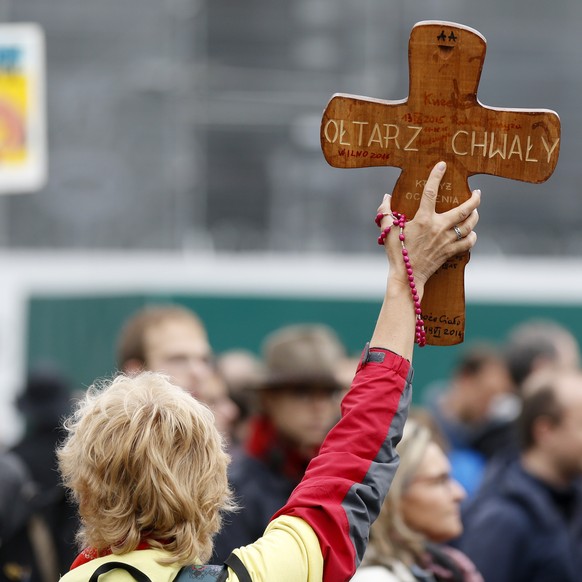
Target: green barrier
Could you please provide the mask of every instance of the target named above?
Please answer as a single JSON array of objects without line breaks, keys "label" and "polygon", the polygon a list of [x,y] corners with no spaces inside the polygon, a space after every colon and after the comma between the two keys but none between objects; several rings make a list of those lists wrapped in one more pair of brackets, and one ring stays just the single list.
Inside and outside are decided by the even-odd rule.
[{"label": "green barrier", "polygon": [[[327,299],[172,295],[133,295],[109,297],[32,297],[29,303],[27,364],[31,365],[41,360],[52,360],[66,372],[77,388],[86,387],[96,378],[110,375],[115,372],[115,342],[122,322],[136,310],[149,303],[180,303],[197,312],[206,324],[214,350],[218,353],[233,348],[246,348],[259,354],[262,340],[268,333],[282,325],[303,322],[324,322],[335,329],[351,353],[358,353],[371,335],[380,303],[376,301]],[[447,378],[461,350],[472,342],[481,340],[502,341],[511,327],[529,318],[549,318],[566,326],[582,341],[582,310],[579,305],[518,304],[467,304],[466,342],[457,346],[417,348],[415,356],[414,403],[419,403],[427,384]]]}]

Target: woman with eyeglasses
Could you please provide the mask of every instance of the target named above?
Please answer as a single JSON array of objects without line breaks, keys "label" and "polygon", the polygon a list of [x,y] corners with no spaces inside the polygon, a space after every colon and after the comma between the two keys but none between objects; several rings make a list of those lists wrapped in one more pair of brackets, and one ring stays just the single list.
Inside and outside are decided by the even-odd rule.
[{"label": "woman with eyeglasses", "polygon": [[410,418],[406,424],[402,440],[397,447],[400,458],[400,464],[377,521],[372,525],[369,545],[361,566],[353,578],[353,582],[483,582],[483,578],[464,554],[445,544],[462,533],[460,505],[466,494],[461,485],[450,477],[450,463],[428,427]]}]

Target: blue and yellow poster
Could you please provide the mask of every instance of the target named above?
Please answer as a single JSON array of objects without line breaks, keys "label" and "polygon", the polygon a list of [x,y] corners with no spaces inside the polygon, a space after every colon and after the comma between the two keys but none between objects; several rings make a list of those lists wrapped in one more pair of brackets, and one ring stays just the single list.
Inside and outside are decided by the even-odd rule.
[{"label": "blue and yellow poster", "polygon": [[0,194],[6,194],[35,191],[43,187],[46,180],[46,136],[44,70],[44,39],[42,31],[38,26],[31,24],[0,24]]}]

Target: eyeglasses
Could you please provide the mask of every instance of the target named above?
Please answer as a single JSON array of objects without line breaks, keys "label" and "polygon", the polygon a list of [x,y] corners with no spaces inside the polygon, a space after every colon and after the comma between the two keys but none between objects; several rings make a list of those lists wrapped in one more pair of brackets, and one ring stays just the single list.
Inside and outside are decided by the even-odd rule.
[{"label": "eyeglasses", "polygon": [[426,484],[430,486],[449,486],[455,482],[454,478],[448,473],[432,476],[424,476],[416,477],[412,479],[409,485],[410,486],[417,484]]}]

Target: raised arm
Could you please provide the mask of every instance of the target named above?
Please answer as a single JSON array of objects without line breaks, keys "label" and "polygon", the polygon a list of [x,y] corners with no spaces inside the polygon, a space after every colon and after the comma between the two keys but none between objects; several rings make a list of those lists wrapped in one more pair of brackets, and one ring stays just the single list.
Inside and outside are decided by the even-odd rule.
[{"label": "raised arm", "polygon": [[[412,369],[410,365],[416,332],[417,318],[415,307],[431,274],[449,257],[472,248],[476,240],[473,230],[478,218],[479,193],[475,193],[468,202],[446,213],[436,214],[434,210],[439,183],[444,173],[444,165],[434,168],[426,185],[421,206],[413,221],[404,225],[405,241],[400,240],[400,227],[394,225],[384,239],[390,267],[385,297],[371,342],[372,347],[365,350],[352,386],[342,403],[342,418],[330,432],[316,458],[312,460],[302,481],[293,492],[288,502],[275,516],[264,535],[258,542],[237,551],[254,580],[276,580],[282,582],[340,582],[349,580],[363,557],[371,524],[376,519],[398,464],[395,448],[401,437],[411,398]],[[379,208],[379,221],[383,232],[396,219],[391,213],[388,195]],[[418,298],[414,299],[405,262],[402,241],[406,248]],[[460,230],[460,239],[454,229],[455,225]]]}]

